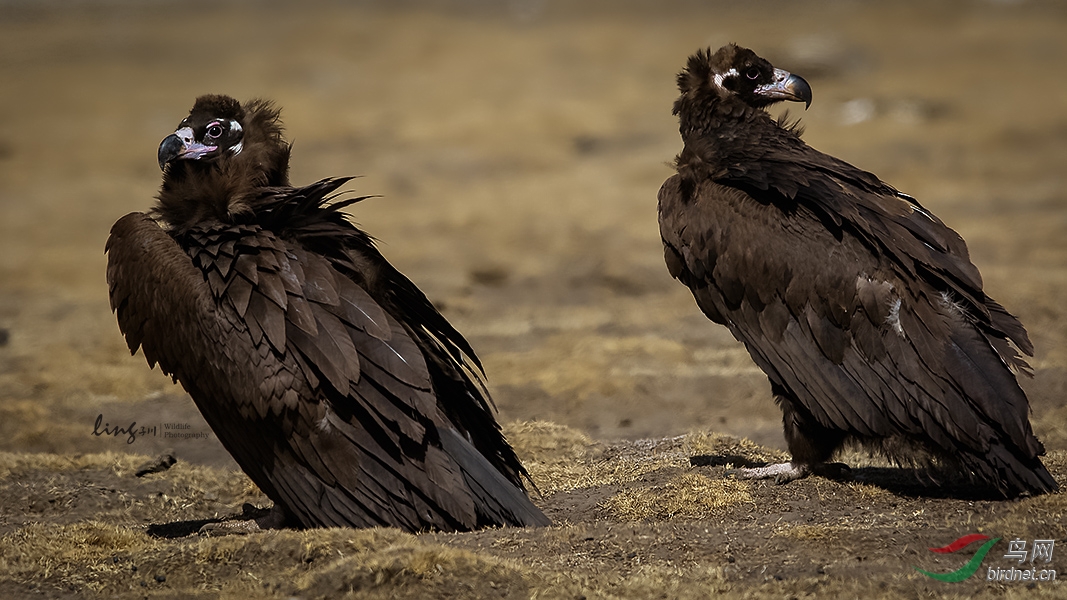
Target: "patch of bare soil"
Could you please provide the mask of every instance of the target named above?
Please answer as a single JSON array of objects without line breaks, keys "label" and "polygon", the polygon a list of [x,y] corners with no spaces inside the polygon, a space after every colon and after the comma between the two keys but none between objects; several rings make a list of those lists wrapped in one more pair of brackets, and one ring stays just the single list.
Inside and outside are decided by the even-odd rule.
[{"label": "patch of bare soil", "polygon": [[[681,145],[673,115],[674,75],[696,48],[737,41],[809,80],[815,103],[802,115],[809,144],[876,173],[921,202],[964,236],[990,294],[1022,319],[1036,345],[1035,378],[1022,382],[1031,399],[1033,428],[1049,450],[1046,465],[1067,486],[1067,124],[1062,58],[1067,54],[1067,5],[1053,0],[874,3],[853,1],[764,3],[544,1],[363,3],[105,2],[0,2],[0,346],[0,598],[704,598],[720,592],[732,597],[1063,597],[1062,581],[991,582],[987,574],[1031,565],[1006,558],[1010,541],[1055,540],[1052,559],[1033,566],[1067,573],[1065,493],[1011,501],[991,500],[965,481],[892,467],[861,454],[845,453],[852,478],[813,477],[786,485],[733,479],[727,470],[784,459],[780,417],[765,378],[726,330],[707,321],[664,266],[656,219],[656,193]],[[182,390],[127,351],[107,304],[103,247],[110,225],[126,212],[148,209],[160,181],[154,151],[202,92],[272,98],[281,105],[293,151],[292,179],[303,184],[328,176],[361,175],[351,189],[383,196],[360,204],[354,217],[381,242],[383,253],[437,303],[482,357],[502,422],[541,491],[534,499],[554,521],[553,527],[413,535],[391,530],[273,531],[215,537],[197,534],[201,527],[255,513],[270,503],[235,467]],[[966,566],[981,544],[942,554],[929,551],[973,532],[1000,539],[963,582],[943,582],[917,572],[952,573]],[[168,470],[136,477],[137,470],[163,453],[178,458]]]}]

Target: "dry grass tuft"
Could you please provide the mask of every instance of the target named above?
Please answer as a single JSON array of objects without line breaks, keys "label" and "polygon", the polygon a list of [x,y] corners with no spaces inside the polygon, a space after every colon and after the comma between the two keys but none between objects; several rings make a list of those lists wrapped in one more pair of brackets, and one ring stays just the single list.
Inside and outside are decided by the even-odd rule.
[{"label": "dry grass tuft", "polygon": [[595,442],[579,431],[562,425],[540,421],[510,423],[505,429],[506,434],[530,473],[539,490],[545,494],[591,487],[600,483],[610,476],[607,471],[617,469],[619,465],[607,465],[608,447],[600,442]]},{"label": "dry grass tuft", "polygon": [[341,594],[374,595],[387,591],[388,595],[403,597],[433,597],[448,594],[480,596],[480,588],[498,589],[502,595],[526,591],[530,587],[523,569],[504,560],[463,550],[422,543],[414,537],[364,553],[344,557],[336,560],[324,568],[312,570],[297,580],[297,588],[311,595],[333,597]]},{"label": "dry grass tuft", "polygon": [[55,577],[69,585],[84,586],[98,591],[101,586],[100,580],[128,568],[112,558],[121,555],[131,555],[155,549],[160,545],[141,532],[96,522],[91,521],[69,525],[29,524],[0,539],[0,576],[22,583]]},{"label": "dry grass tuft", "polygon": [[577,488],[576,481],[586,474],[591,455],[595,454],[598,446],[590,438],[576,430],[562,425],[540,421],[510,423],[503,430],[523,462],[535,484],[542,493],[548,494]]},{"label": "dry grass tuft", "polygon": [[681,437],[681,449],[687,456],[719,456],[724,457],[731,456],[742,457],[750,461],[781,462],[787,461],[791,458],[787,452],[759,445],[746,438],[740,438],[720,433],[709,431],[695,431]]},{"label": "dry grass tuft", "polygon": [[505,435],[523,462],[534,461],[549,464],[579,460],[588,455],[588,449],[595,444],[588,436],[575,429],[562,425],[545,421],[518,421],[509,423],[503,427]]},{"label": "dry grass tuft", "polygon": [[683,473],[663,485],[631,488],[617,494],[603,503],[603,507],[622,520],[636,520],[653,519],[660,520],[683,519],[692,520],[708,518],[714,510],[752,501],[749,482],[730,479],[714,479],[695,473]]},{"label": "dry grass tuft", "polygon": [[36,472],[60,473],[91,469],[110,469],[115,475],[123,476],[132,474],[138,466],[145,461],[148,457],[131,454],[122,454],[110,452],[78,455],[64,455],[45,453],[22,453],[0,452],[0,479],[14,478],[26,473]]}]

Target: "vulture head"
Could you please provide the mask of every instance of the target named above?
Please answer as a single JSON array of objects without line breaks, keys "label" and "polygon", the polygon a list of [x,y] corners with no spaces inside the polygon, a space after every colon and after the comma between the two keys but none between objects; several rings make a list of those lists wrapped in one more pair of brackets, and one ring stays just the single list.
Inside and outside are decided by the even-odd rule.
[{"label": "vulture head", "polygon": [[213,160],[228,152],[233,155],[238,155],[243,149],[243,126],[241,122],[245,116],[244,110],[237,101],[225,96],[204,96],[197,100],[189,116],[182,120],[177,130],[162,141],[158,153],[159,166],[163,171],[173,160]]},{"label": "vulture head", "polygon": [[163,139],[158,149],[158,162],[163,174],[163,183],[155,213],[174,230],[184,230],[197,223],[212,219],[231,224],[250,211],[247,201],[251,193],[263,187],[287,186],[290,145],[283,140],[279,111],[269,102],[256,99],[243,104],[230,97],[221,95],[206,95],[197,98],[188,116],[181,121],[175,131]]},{"label": "vulture head", "polygon": [[695,117],[706,123],[714,118],[710,111],[722,111],[731,116],[736,116],[748,109],[761,110],[772,104],[785,100],[805,103],[805,108],[811,105],[812,91],[809,85],[803,78],[778,68],[748,49],[729,44],[712,53],[710,49],[700,50],[690,57],[686,67],[678,76],[677,83],[681,94],[674,106],[674,114],[682,117],[683,132],[686,128],[685,120]]}]

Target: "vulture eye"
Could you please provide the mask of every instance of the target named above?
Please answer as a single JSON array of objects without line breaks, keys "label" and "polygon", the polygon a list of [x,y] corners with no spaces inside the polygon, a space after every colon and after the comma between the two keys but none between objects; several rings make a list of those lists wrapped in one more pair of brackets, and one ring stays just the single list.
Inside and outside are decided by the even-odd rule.
[{"label": "vulture eye", "polygon": [[213,138],[217,138],[222,135],[224,130],[220,124],[216,122],[209,125],[206,132],[208,137]]},{"label": "vulture eye", "polygon": [[755,67],[751,67],[745,71],[745,75],[747,79],[751,80],[755,80],[759,78],[760,72],[758,68]]}]

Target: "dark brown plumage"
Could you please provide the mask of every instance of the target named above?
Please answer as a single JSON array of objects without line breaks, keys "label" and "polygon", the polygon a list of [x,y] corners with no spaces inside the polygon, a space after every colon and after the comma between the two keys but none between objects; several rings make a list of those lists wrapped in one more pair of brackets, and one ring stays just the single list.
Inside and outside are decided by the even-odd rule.
[{"label": "dark brown plumage", "polygon": [[381,256],[368,235],[353,225],[341,210],[364,198],[338,200],[336,190],[349,179],[326,179],[298,189],[288,183],[289,146],[283,141],[278,111],[265,101],[241,104],[225,96],[204,96],[197,100],[188,118],[160,145],[159,162],[165,173],[154,216],[133,212],[115,223],[107,244],[110,302],[132,352],[141,347],[147,360],[183,384],[224,446],[291,524],[303,526],[393,526],[408,530],[464,530],[495,525],[544,525],[549,522],[527,497],[522,484],[527,474],[495,423],[473,349],[416,287]]},{"label": "dark brown plumage", "polygon": [[690,288],[701,310],[713,321],[727,326],[768,376],[781,409],[792,463],[743,471],[746,476],[797,479],[828,460],[846,442],[857,442],[903,463],[941,463],[965,472],[1004,496],[1049,492],[1058,486],[1038,458],[1045,451],[1028,424],[1029,404],[1014,374],[1030,370],[1016,349],[1032,356],[1032,345],[1019,321],[983,292],[980,274],[970,261],[964,239],[914,201],[874,176],[805,145],[795,128],[773,120],[762,108],[781,100],[811,102],[811,89],[804,80],[772,66],[749,50],[729,44],[716,52],[698,51],[677,78],[681,95],[674,105],[685,147],[676,160],[677,172],[659,191],[659,222],[669,272]]}]

